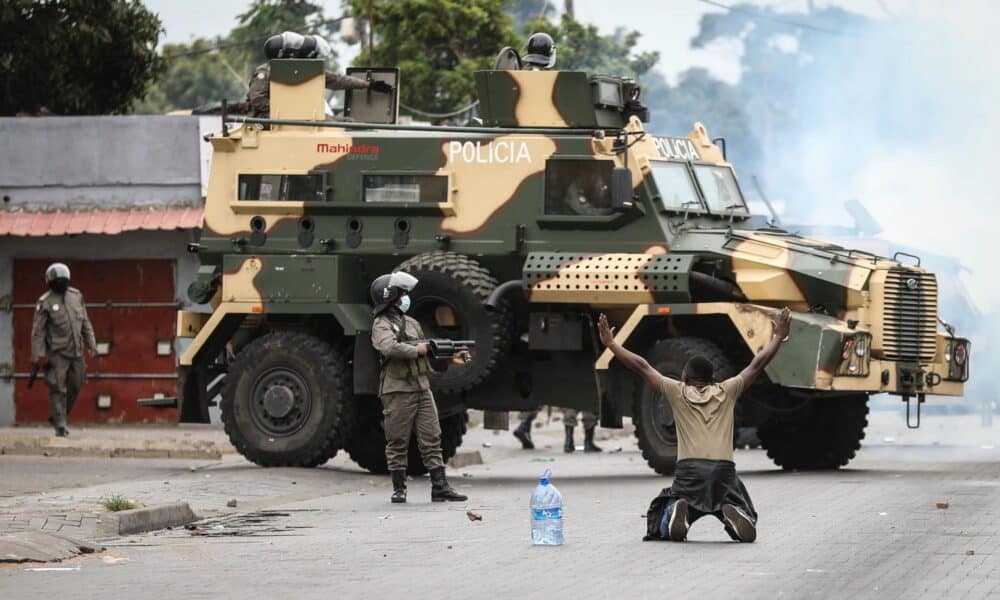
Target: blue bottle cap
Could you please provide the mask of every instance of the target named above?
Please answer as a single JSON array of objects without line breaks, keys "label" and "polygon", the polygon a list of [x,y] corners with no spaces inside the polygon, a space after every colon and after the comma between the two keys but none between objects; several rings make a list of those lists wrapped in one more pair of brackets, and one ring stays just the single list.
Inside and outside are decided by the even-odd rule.
[{"label": "blue bottle cap", "polygon": [[548,485],[550,481],[551,475],[552,473],[550,468],[547,468],[543,474],[539,481],[540,485]]}]

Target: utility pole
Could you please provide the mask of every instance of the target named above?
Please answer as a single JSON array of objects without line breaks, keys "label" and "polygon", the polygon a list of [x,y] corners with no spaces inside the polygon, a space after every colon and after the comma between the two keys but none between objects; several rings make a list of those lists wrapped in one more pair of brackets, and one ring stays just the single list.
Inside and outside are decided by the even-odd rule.
[{"label": "utility pole", "polygon": [[373,0],[368,0],[368,22],[369,20],[368,29],[368,64],[369,68],[373,68],[373,54],[374,50],[373,41],[373,31],[374,27],[373,12]]},{"label": "utility pole", "polygon": [[564,12],[570,16],[571,18],[575,18],[574,9],[574,0],[564,0]]}]

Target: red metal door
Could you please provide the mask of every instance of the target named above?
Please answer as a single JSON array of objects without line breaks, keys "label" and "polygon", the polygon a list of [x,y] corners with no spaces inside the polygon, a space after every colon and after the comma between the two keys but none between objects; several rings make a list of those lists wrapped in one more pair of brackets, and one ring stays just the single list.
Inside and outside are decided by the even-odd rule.
[{"label": "red metal door", "polygon": [[[107,344],[107,355],[86,356],[88,379],[70,415],[70,422],[136,423],[177,421],[177,409],[141,406],[137,400],[161,396],[176,397],[175,335],[177,302],[174,291],[175,261],[171,259],[150,259],[146,260],[91,260],[65,261],[72,273],[72,285],[83,293],[88,313],[98,342]],[[47,265],[60,259],[15,259],[13,275],[14,312],[13,316],[15,373],[26,373],[31,371],[30,337],[37,298],[47,290],[42,276]],[[48,390],[41,379],[28,391],[26,378],[17,377],[14,395],[18,423],[43,422],[49,417]],[[110,407],[99,407],[99,397],[106,403],[110,397]]]}]

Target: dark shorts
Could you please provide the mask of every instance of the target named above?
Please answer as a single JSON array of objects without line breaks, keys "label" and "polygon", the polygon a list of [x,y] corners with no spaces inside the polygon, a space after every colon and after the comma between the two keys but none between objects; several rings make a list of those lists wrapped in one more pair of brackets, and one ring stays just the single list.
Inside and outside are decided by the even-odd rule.
[{"label": "dark shorts", "polygon": [[666,488],[653,500],[647,513],[647,533],[643,540],[657,540],[662,539],[659,532],[662,517],[668,506],[678,499],[685,499],[689,505],[689,522],[692,523],[703,515],[711,514],[723,521],[722,508],[724,504],[732,504],[740,508],[756,523],[758,517],[746,488],[737,476],[734,463],[730,461],[701,459],[685,459],[678,462],[671,487]]}]

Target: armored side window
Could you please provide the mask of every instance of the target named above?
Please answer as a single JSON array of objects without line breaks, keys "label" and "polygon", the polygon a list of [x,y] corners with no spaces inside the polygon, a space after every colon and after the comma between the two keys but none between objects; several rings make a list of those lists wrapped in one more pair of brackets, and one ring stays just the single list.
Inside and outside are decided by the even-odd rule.
[{"label": "armored side window", "polygon": [[545,215],[571,215],[584,216],[607,215],[613,212],[611,193],[611,182],[613,162],[609,160],[557,159],[547,161],[546,168],[545,191]]},{"label": "armored side window", "polygon": [[323,201],[325,197],[323,174],[295,175],[269,174],[240,174],[238,181],[238,199],[249,201],[291,201],[306,202]]},{"label": "armored side window", "polygon": [[380,175],[364,175],[364,201],[374,203],[443,203],[447,201],[448,180],[447,176],[431,175]]}]

